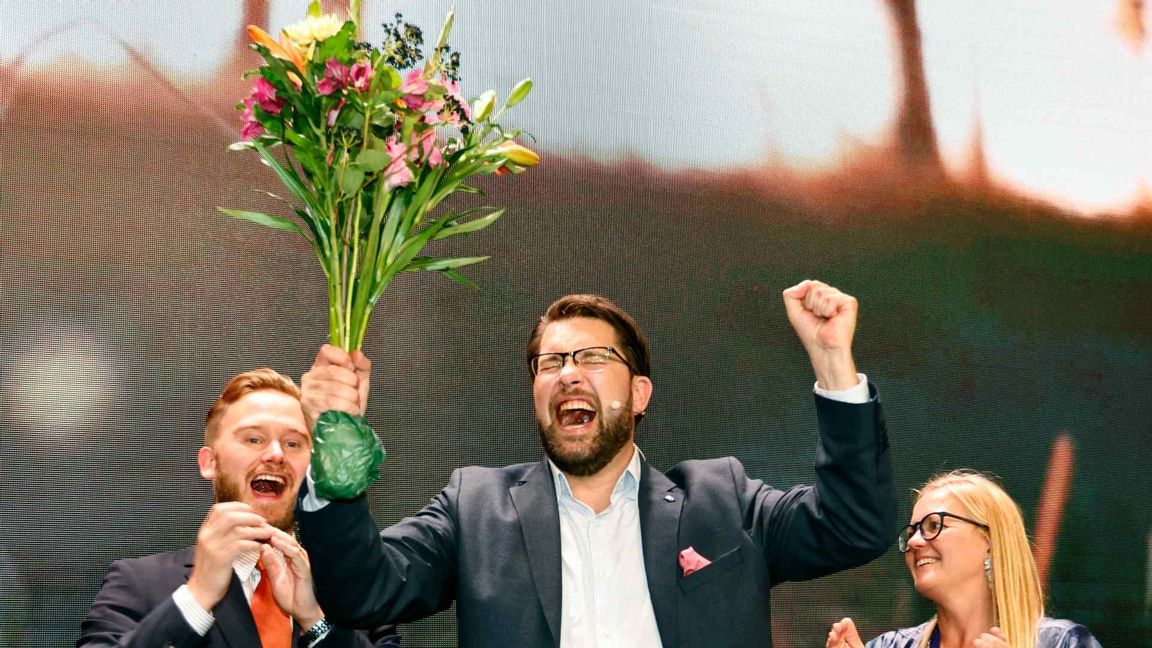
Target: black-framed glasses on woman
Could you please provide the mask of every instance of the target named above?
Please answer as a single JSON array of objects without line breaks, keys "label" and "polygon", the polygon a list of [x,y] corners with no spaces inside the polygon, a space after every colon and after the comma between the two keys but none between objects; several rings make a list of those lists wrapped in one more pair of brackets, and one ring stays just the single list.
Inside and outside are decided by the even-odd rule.
[{"label": "black-framed glasses on woman", "polygon": [[624,356],[614,348],[609,346],[595,346],[568,352],[543,353],[531,357],[529,363],[531,372],[534,377],[540,375],[551,375],[559,373],[566,361],[567,357],[572,357],[574,365],[585,371],[592,372],[602,371],[610,360],[617,359],[625,364],[634,374],[636,371]]},{"label": "black-framed glasses on woman", "polygon": [[921,520],[913,524],[908,525],[902,529],[898,537],[898,548],[900,552],[905,553],[909,550],[909,542],[916,532],[920,532],[922,538],[926,541],[934,540],[946,526],[944,522],[944,518],[953,518],[980,527],[986,531],[990,529],[988,525],[968,518],[943,511],[927,513]]}]

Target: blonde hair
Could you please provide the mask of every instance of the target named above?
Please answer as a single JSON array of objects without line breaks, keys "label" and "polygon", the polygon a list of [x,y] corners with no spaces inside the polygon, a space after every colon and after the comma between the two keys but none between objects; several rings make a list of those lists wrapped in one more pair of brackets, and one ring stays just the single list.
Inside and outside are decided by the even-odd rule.
[{"label": "blonde hair", "polygon": [[[958,470],[934,476],[918,492],[917,500],[930,491],[943,489],[956,498],[974,519],[985,524],[990,528],[981,531],[988,539],[990,548],[994,621],[1006,635],[1010,648],[1035,648],[1039,622],[1044,613],[1043,596],[1036,566],[1020,509],[1003,488],[989,477],[972,470]],[[919,645],[925,648],[935,622],[934,617]]]},{"label": "blonde hair", "polygon": [[206,416],[204,438],[205,445],[211,445],[217,432],[219,420],[229,406],[255,391],[267,390],[280,392],[299,400],[301,396],[299,388],[292,379],[268,368],[261,368],[238,374],[230,380],[208,411]]}]

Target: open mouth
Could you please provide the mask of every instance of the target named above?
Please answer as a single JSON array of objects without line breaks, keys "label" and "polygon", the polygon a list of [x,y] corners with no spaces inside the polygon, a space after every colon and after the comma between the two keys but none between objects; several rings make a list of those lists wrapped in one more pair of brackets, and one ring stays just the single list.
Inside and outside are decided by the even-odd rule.
[{"label": "open mouth", "polygon": [[284,493],[287,487],[287,480],[281,476],[268,473],[259,473],[250,482],[250,487],[255,494],[278,497]]},{"label": "open mouth", "polygon": [[562,429],[572,431],[580,430],[594,422],[596,418],[596,411],[592,404],[586,400],[576,399],[562,402],[556,407],[556,420]]},{"label": "open mouth", "polygon": [[916,560],[915,565],[917,567],[921,567],[930,564],[934,564],[940,561],[936,558],[927,557]]}]

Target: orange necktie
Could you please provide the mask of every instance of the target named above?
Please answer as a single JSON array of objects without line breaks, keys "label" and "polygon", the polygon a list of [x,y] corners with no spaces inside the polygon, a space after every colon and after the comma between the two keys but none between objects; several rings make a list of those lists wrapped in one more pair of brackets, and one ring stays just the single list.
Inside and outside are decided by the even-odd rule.
[{"label": "orange necktie", "polygon": [[260,573],[260,580],[253,594],[251,601],[251,610],[259,635],[262,648],[292,648],[292,623],[290,617],[279,607],[274,598],[270,580],[261,562],[258,560],[257,567]]}]

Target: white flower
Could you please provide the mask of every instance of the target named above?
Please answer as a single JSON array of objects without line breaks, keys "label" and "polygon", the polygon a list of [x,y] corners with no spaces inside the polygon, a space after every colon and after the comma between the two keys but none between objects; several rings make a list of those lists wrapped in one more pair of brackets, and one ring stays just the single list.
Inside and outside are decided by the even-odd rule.
[{"label": "white flower", "polygon": [[327,14],[316,17],[310,16],[301,21],[288,26],[283,29],[283,33],[305,52],[310,60],[316,42],[322,41],[338,33],[344,25],[344,21],[332,14]]}]

